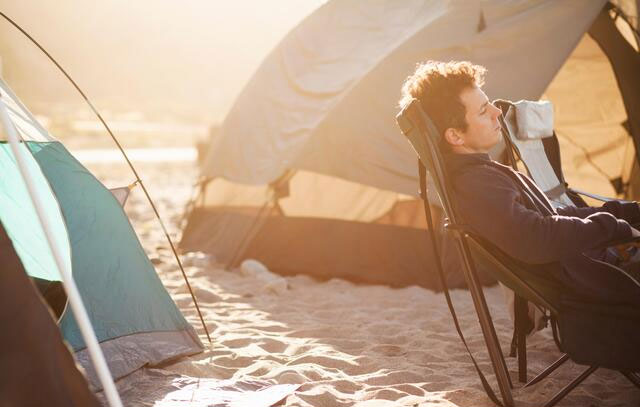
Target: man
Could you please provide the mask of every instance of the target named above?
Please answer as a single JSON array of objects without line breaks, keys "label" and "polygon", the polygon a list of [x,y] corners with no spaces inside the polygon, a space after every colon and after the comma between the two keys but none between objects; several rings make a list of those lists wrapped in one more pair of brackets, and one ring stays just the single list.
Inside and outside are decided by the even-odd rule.
[{"label": "man", "polygon": [[501,111],[491,104],[481,88],[484,82],[485,68],[468,62],[437,62],[431,61],[419,66],[414,74],[408,78],[403,87],[402,107],[412,99],[417,99],[426,113],[430,116],[441,136],[440,147],[444,153],[445,165],[453,190],[456,208],[460,217],[472,230],[518,261],[538,265],[535,269],[550,276],[578,295],[598,301],[640,305],[640,284],[626,272],[612,266],[616,261],[602,247],[608,243],[631,238],[633,233],[638,233],[628,224],[640,221],[640,209],[636,203],[609,202],[600,208],[581,208],[569,207],[554,209],[541,190],[526,176],[494,161],[488,155],[489,150],[499,142],[501,135],[499,119]]}]

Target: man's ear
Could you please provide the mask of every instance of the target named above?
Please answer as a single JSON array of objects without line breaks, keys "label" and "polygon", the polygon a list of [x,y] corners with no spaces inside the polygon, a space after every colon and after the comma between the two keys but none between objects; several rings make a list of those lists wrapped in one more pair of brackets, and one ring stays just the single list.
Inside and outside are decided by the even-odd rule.
[{"label": "man's ear", "polygon": [[460,146],[464,144],[464,140],[459,133],[459,131],[453,128],[447,128],[445,131],[443,136],[448,143],[454,146]]}]

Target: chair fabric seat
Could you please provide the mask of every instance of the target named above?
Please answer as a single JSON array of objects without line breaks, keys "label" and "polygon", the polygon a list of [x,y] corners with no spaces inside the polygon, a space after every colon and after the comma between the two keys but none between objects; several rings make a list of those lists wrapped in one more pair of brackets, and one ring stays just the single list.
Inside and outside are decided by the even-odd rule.
[{"label": "chair fabric seat", "polygon": [[[628,305],[600,303],[595,303],[579,296],[566,287],[550,278],[548,273],[539,273],[540,265],[527,265],[512,258],[481,238],[472,238],[494,258],[492,267],[488,266],[492,260],[488,258],[474,244],[470,245],[472,255],[476,264],[487,264],[481,268],[493,274],[495,278],[527,300],[538,303],[527,291],[523,291],[518,281],[524,281],[529,287],[537,292],[556,309],[555,317],[558,325],[561,350],[567,353],[574,362],[585,365],[594,365],[620,371],[640,371],[640,309]],[[508,267],[508,272],[496,266],[495,260]]]},{"label": "chair fabric seat", "polygon": [[640,310],[628,306],[600,304],[595,304],[578,300],[563,299],[558,317],[558,325],[560,332],[562,350],[568,354],[574,362],[586,365],[594,365],[615,370],[626,371],[640,371]]}]

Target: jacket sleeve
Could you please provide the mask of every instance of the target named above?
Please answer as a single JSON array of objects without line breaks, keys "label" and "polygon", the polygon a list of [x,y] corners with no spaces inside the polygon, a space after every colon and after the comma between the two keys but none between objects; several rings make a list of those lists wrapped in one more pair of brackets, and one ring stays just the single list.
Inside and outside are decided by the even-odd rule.
[{"label": "jacket sleeve", "polygon": [[623,239],[631,236],[631,228],[626,221],[617,219],[610,212],[596,212],[582,218],[562,215],[544,216],[536,211],[527,208],[523,203],[517,184],[507,176],[498,171],[485,166],[458,175],[455,182],[457,207],[465,223],[476,233],[485,238],[513,257],[528,263],[538,264],[556,261],[594,248],[613,240]]},{"label": "jacket sleeve", "polygon": [[557,210],[559,215],[578,217],[583,219],[598,212],[606,212],[611,214],[617,218],[626,220],[628,223],[635,224],[640,223],[640,207],[637,202],[608,201],[599,207],[584,207],[580,208],[576,207],[564,207]]}]

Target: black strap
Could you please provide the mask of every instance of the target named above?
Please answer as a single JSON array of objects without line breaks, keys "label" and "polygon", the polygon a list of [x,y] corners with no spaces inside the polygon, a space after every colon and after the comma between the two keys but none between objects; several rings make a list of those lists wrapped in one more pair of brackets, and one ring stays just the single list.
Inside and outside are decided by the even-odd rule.
[{"label": "black strap", "polygon": [[423,200],[424,208],[428,224],[429,232],[430,232],[433,252],[436,259],[436,263],[444,294],[457,331],[472,361],[480,379],[483,387],[488,397],[498,406],[503,407],[503,405],[495,394],[478,365],[470,350],[460,327],[458,320],[450,295],[447,285],[439,249],[437,244],[433,221],[429,207],[428,188],[426,178],[426,169],[422,162],[418,159],[420,184],[420,194]]}]

